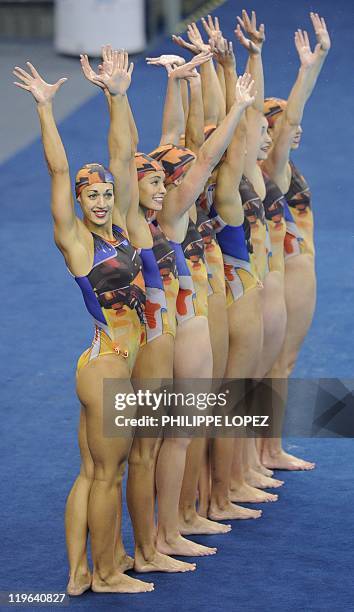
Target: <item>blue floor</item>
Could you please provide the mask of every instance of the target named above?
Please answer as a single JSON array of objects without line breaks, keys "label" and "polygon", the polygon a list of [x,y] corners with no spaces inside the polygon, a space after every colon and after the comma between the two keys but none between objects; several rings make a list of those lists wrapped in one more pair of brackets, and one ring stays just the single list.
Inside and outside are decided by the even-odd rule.
[{"label": "blue floor", "polygon": [[[3,258],[2,339],[0,346],[2,369],[1,502],[0,506],[1,554],[0,591],[64,591],[67,575],[62,517],[65,499],[79,464],[78,451],[74,452],[78,411],[74,390],[74,370],[77,358],[91,340],[91,324],[83,309],[82,299],[53,243],[49,205],[50,187],[40,143],[36,142],[0,167],[2,190],[2,221],[0,229]],[[126,610],[244,610],[248,612],[353,611],[352,549],[354,496],[352,470],[353,443],[349,440],[300,440],[294,451],[318,462],[316,473],[288,474],[278,503],[265,507],[263,520],[235,522],[232,534],[211,540],[220,549],[216,558],[199,560],[195,575],[154,575],[155,592],[147,595],[113,597],[88,594],[70,604],[79,608],[105,610],[118,606]],[[328,21],[334,45],[305,115],[303,143],[294,160],[305,173],[312,188],[317,231],[318,303],[315,321],[302,352],[295,374],[300,377],[353,377],[352,348],[354,344],[352,317],[354,298],[354,209],[352,201],[353,79],[348,60],[352,47],[353,15],[351,1],[291,2],[268,0],[266,11],[262,0],[246,1],[239,7],[255,8],[266,24],[267,38],[264,54],[267,95],[287,96],[298,68],[292,41],[294,29],[307,23],[308,10],[320,9]],[[73,170],[88,161],[107,161],[106,142],[107,115],[104,100],[98,95],[73,114],[60,127]],[[130,95],[139,128],[141,150],[150,151],[159,141],[165,77],[162,70],[148,68],[139,60],[134,73],[134,83]],[[228,2],[217,11],[227,36],[231,36],[235,18],[234,2]],[[127,519],[124,526],[127,549],[132,552],[132,535]],[[168,52],[171,43],[164,43],[155,53]],[[244,64],[244,54],[240,51],[239,72]]]}]

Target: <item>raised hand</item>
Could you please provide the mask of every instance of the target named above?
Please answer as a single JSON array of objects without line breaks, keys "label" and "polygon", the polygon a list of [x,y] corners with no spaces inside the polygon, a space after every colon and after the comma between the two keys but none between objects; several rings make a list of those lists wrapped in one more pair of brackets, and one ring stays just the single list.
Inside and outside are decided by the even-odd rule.
[{"label": "raised hand", "polygon": [[233,50],[233,44],[222,37],[218,37],[218,38],[214,40],[210,39],[211,50],[215,59],[218,63],[224,67],[229,66],[235,67],[236,63],[235,56]]},{"label": "raised hand", "polygon": [[331,42],[330,38],[324,18],[320,17],[318,13],[311,12],[310,17],[313,25],[317,40],[318,44],[320,44],[321,50],[327,53],[331,46]]},{"label": "raised hand", "polygon": [[80,62],[84,76],[90,82],[98,86],[103,89],[105,89],[105,84],[97,80],[97,77],[99,77],[99,73],[96,73],[89,63],[88,57],[85,53],[85,55],[80,55]]},{"label": "raised hand", "polygon": [[174,55],[161,55],[161,56],[154,58],[148,57],[146,58],[147,64],[151,65],[155,65],[167,67],[167,65],[174,66],[176,66],[175,67],[184,65],[186,62],[184,58],[180,56]]},{"label": "raised hand", "polygon": [[[252,11],[251,16],[251,20],[246,10],[242,10],[242,18],[237,15],[238,24],[235,30],[235,34],[240,43],[252,54],[257,54],[261,53],[262,47],[265,40],[265,31],[264,24],[260,24],[257,30],[257,20],[255,11]],[[248,39],[245,35],[244,31],[248,35]]]},{"label": "raised hand", "polygon": [[169,78],[186,79],[197,77],[198,75],[196,68],[210,60],[212,58],[212,54],[210,51],[201,53],[194,57],[191,61],[180,66],[166,65],[167,70]]},{"label": "raised hand", "polygon": [[256,92],[251,93],[254,86],[254,82],[251,75],[246,73],[239,77],[236,84],[236,89],[235,100],[238,105],[245,108],[245,109],[250,106],[254,103],[255,99]]},{"label": "raised hand", "polygon": [[50,84],[44,81],[38,72],[30,62],[25,62],[32,74],[16,66],[13,71],[13,73],[21,82],[13,82],[16,86],[30,92],[36,100],[38,104],[47,104],[52,100],[63,83],[67,81],[67,78],[61,78],[54,84]]},{"label": "raised hand", "polygon": [[99,69],[99,73],[102,74],[103,72],[107,74],[112,75],[113,69],[113,50],[111,45],[106,45],[102,47],[102,64],[100,64]]},{"label": "raised hand", "polygon": [[300,60],[302,66],[306,68],[312,67],[315,63],[317,59],[318,53],[322,46],[318,43],[315,48],[314,52],[312,52],[307,32],[299,29],[295,32],[295,44]]},{"label": "raised hand", "polygon": [[207,44],[205,44],[197,26],[196,23],[193,23],[188,25],[187,30],[187,35],[189,39],[190,43],[196,47],[199,53],[203,52],[210,51],[210,46]]},{"label": "raised hand", "polygon": [[213,21],[213,18],[209,14],[206,21],[205,17],[201,19],[203,27],[206,32],[208,36],[209,42],[210,44],[210,40],[215,42],[218,38],[222,37],[222,31],[221,33],[218,17],[215,17],[215,21]]},{"label": "raised hand", "polygon": [[110,74],[104,71],[103,66],[101,66],[100,74],[95,78],[96,84],[102,83],[107,89],[111,95],[125,95],[131,83],[131,76],[134,68],[134,64],[129,62],[128,52],[122,51],[112,51],[112,73]]}]

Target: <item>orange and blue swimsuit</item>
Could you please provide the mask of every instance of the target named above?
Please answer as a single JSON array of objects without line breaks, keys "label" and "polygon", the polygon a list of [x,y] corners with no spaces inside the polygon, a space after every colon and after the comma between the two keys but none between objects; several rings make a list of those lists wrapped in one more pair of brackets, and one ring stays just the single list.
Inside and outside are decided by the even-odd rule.
[{"label": "orange and blue swimsuit", "polygon": [[176,317],[177,299],[179,291],[179,283],[175,251],[157,224],[150,220],[148,222],[153,241],[153,248],[139,249],[139,253],[142,260],[144,281],[145,281],[146,291],[145,323],[143,327],[142,345],[166,333],[176,336]]},{"label": "orange and blue swimsuit", "polygon": [[169,240],[169,242],[175,253],[179,282],[179,288],[176,307],[176,320],[179,325],[195,316],[196,316],[196,294],[194,285],[191,274],[186,261],[181,243],[179,243]]},{"label": "orange and blue swimsuit", "polygon": [[193,221],[190,218],[185,238],[182,244],[183,253],[193,282],[196,297],[195,304],[195,316],[208,316],[208,273],[205,258],[203,237],[201,235]]},{"label": "orange and blue swimsuit", "polygon": [[142,263],[138,253],[118,226],[113,225],[112,230],[115,241],[110,243],[92,232],[94,244],[94,259],[91,271],[86,276],[74,277],[82,292],[86,306],[95,323],[95,334],[91,347],[84,352],[79,359],[77,367],[78,371],[91,360],[101,355],[114,354],[119,355],[127,359],[130,369],[132,369],[139,348],[144,321],[145,297],[145,285],[142,270]]},{"label": "orange and blue swimsuit", "polygon": [[285,259],[302,253],[302,246],[303,240],[295,223],[284,195],[274,181],[267,175],[263,172],[266,190],[266,195],[263,204],[270,237],[272,256],[270,260],[270,270],[284,273],[285,267],[284,265]]},{"label": "orange and blue swimsuit", "polygon": [[252,268],[260,281],[263,282],[266,275],[270,270],[271,246],[268,228],[266,223],[264,206],[262,201],[256,193],[252,184],[244,175],[240,183],[239,189],[242,201],[245,217],[245,222],[247,222],[250,230],[252,249],[250,256]]},{"label": "orange and blue swimsuit", "polygon": [[225,280],[226,286],[226,302],[228,307],[235,302],[248,292],[248,291],[257,287],[257,279],[252,270],[250,258],[251,245],[243,225],[237,226],[232,226],[225,223],[221,217],[217,213],[213,204],[209,214],[216,232],[218,242],[223,255]]},{"label": "orange and blue swimsuit", "polygon": [[213,225],[223,258],[224,275],[226,288],[226,302],[228,306],[240,298],[248,291],[257,287],[257,279],[252,269],[250,258],[250,252],[252,252],[252,248],[250,240],[250,231],[246,224],[238,226],[231,226],[225,223],[218,214],[214,206],[215,192],[216,183],[209,183],[199,200],[199,204],[202,209],[206,211]]},{"label": "orange and blue swimsuit", "polygon": [[208,276],[208,297],[214,294],[226,295],[223,258],[221,250],[216,238],[216,233],[211,220],[209,218],[203,209],[197,204],[197,228],[203,238],[205,253],[205,258]]},{"label": "orange and blue swimsuit", "polygon": [[289,190],[285,196],[296,224],[303,238],[303,253],[315,256],[314,237],[314,223],[313,214],[311,206],[311,193],[308,185],[305,179],[290,160],[291,172],[291,181]]}]

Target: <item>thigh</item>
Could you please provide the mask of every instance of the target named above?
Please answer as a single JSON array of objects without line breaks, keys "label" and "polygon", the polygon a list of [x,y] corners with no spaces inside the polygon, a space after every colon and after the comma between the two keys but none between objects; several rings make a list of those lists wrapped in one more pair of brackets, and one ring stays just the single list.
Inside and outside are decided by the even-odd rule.
[{"label": "thigh", "polygon": [[164,334],[149,342],[140,348],[137,357],[133,371],[132,378],[141,379],[173,379],[174,345],[174,337],[170,334]]},{"label": "thigh", "polygon": [[208,321],[207,317],[194,317],[177,326],[177,330],[174,355],[174,374],[175,378],[202,378],[211,379],[213,366],[212,353]]},{"label": "thigh", "polygon": [[225,374],[229,348],[229,332],[228,319],[225,296],[221,294],[211,294],[208,299],[208,319],[213,359],[213,378],[218,379],[222,379]]},{"label": "thigh", "polygon": [[246,378],[254,376],[256,367],[260,357],[263,341],[263,323],[260,289],[256,288],[251,290],[235,302],[231,304],[228,308],[229,334],[230,338],[229,357],[226,372],[226,377],[235,378],[233,377]]},{"label": "thigh", "polygon": [[[124,464],[129,452],[133,431],[125,427],[124,435],[112,437],[103,436],[104,423],[103,386],[104,379],[115,379],[119,381],[119,392],[124,394],[133,393],[134,391],[129,378],[129,369],[124,359],[114,355],[106,355],[94,359],[80,370],[77,377],[77,391],[85,411],[86,423],[87,443],[94,465],[94,475],[96,479],[114,480],[122,475]],[[124,416],[135,416],[135,406],[125,409]]]},{"label": "thigh", "polygon": [[315,308],[316,300],[316,280],[314,262],[313,258],[309,255],[300,255],[288,259],[285,266],[285,298],[287,313],[287,325],[284,343],[281,355],[281,359],[285,368],[291,370],[294,365],[302,344],[311,325]]},{"label": "thigh", "polygon": [[264,332],[263,347],[261,357],[257,371],[257,376],[261,378],[265,376],[272,368],[280,353],[285,339],[287,315],[285,297],[284,278],[279,272],[275,271],[269,273],[264,280],[264,286],[262,293],[263,326]]}]

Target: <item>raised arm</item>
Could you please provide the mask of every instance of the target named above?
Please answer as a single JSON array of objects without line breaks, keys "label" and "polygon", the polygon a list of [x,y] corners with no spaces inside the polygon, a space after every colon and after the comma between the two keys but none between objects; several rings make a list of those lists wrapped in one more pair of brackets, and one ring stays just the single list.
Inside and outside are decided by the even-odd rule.
[{"label": "raised arm", "polygon": [[196,160],[189,170],[181,183],[169,191],[164,199],[166,203],[161,213],[161,218],[164,223],[173,227],[174,222],[182,216],[193,205],[200,194],[203,190],[206,182],[225,151],[231,142],[236,127],[245,109],[254,102],[254,97],[250,94],[253,84],[249,75],[244,75],[238,79],[236,87],[236,97],[235,102],[228,114],[220,125],[203,145],[200,150]]},{"label": "raised arm", "polygon": [[[104,93],[108,104],[109,112],[111,112],[111,97],[109,91],[103,82],[96,78],[105,73],[112,76],[113,64],[113,50],[110,44],[102,47],[102,63],[98,67],[98,72],[95,72],[89,62],[87,55],[80,55],[80,61],[84,76],[90,82],[102,89],[103,93]],[[125,99],[128,106],[129,122],[131,132],[132,146],[132,154],[136,151],[138,143],[138,133],[134,118],[133,117],[129,103],[128,96],[127,94]]]},{"label": "raised arm", "polygon": [[[225,86],[224,71],[218,62],[215,68],[213,63],[209,75],[205,76],[209,77],[210,85],[213,89],[214,94],[210,94],[210,88],[209,91],[209,96],[214,95],[218,115],[217,117],[216,126],[224,119],[227,112],[225,101],[226,95]],[[209,45],[215,47],[222,41],[223,37],[218,17],[213,18],[209,14],[206,19],[202,18],[202,24],[208,36],[209,41]],[[206,81],[204,91],[204,95],[207,95],[208,79],[206,78]],[[207,126],[212,122],[206,123]]]},{"label": "raised arm", "polygon": [[253,105],[247,109],[246,116],[246,148],[247,152],[244,162],[244,173],[250,180],[254,180],[254,174],[257,167],[257,162],[262,131],[266,129],[263,115],[264,99],[264,79],[262,59],[261,54],[265,38],[264,25],[262,24],[257,28],[256,14],[252,10],[251,19],[245,10],[242,10],[242,17],[237,17],[239,23],[236,28],[235,35],[240,44],[246,48],[249,54],[248,64],[247,65],[254,80],[256,89],[255,101]]},{"label": "raised arm", "polygon": [[213,53],[218,65],[222,68],[224,74],[226,110],[228,113],[235,101],[235,91],[237,79],[236,66],[236,61],[232,43],[225,40],[226,39],[221,39],[212,45]]},{"label": "raised arm", "polygon": [[[205,125],[218,125],[225,115],[225,105],[223,96],[212,59],[201,66],[200,73],[201,73],[203,97]],[[184,41],[183,37],[177,36],[172,36],[175,43],[188,50],[195,55],[202,52],[210,51],[210,45],[204,42],[198,29],[194,22],[187,27],[187,34],[189,42]]]},{"label": "raised arm", "polygon": [[237,226],[242,225],[244,219],[244,215],[241,197],[239,191],[239,187],[243,172],[246,148],[246,123],[243,116],[234,133],[234,135],[227,151],[226,156],[219,169],[216,182],[215,201],[215,205],[218,213],[226,223]]},{"label": "raised arm", "polygon": [[[253,108],[263,114],[264,104],[264,80],[262,56],[262,50],[265,39],[265,31],[264,24],[260,24],[259,28],[257,28],[257,20],[255,11],[252,11],[250,18],[246,10],[242,10],[242,18],[237,17],[239,23],[236,28],[235,33],[237,40],[248,50],[249,56],[246,70],[252,75],[257,93],[255,97]],[[245,36],[244,31],[247,35],[248,37]]]},{"label": "raised arm", "polygon": [[30,73],[16,66],[13,72],[19,81],[14,84],[31,93],[35,99],[40,122],[44,152],[52,185],[51,209],[54,222],[54,234],[56,243],[60,250],[66,255],[75,241],[79,230],[79,220],[76,216],[72,194],[68,162],[64,147],[53,116],[52,101],[59,88],[68,79],[62,78],[53,85],[46,83],[31,63],[27,62]]},{"label": "raised arm", "polygon": [[168,75],[168,80],[164,110],[162,129],[162,134],[159,145],[172,144],[178,145],[181,136],[184,132],[185,122],[181,85],[181,80],[187,78],[192,78],[198,75],[196,67],[208,61],[212,55],[208,51],[197,55],[189,62],[181,65],[177,65],[171,62],[152,61],[149,57],[149,64],[165,65]]},{"label": "raised arm", "polygon": [[121,51],[113,51],[113,64],[111,75],[103,71],[96,79],[105,85],[110,95],[110,126],[108,139],[110,160],[109,167],[115,179],[115,206],[113,214],[113,223],[126,228],[126,219],[132,198],[131,184],[130,165],[134,157],[132,143],[131,130],[125,128],[130,125],[130,119],[129,106],[125,95],[131,83],[131,77],[134,65],[129,63],[128,53]]},{"label": "raised arm", "polygon": [[330,41],[324,20],[314,13],[312,19],[318,42],[313,53],[312,52],[307,32],[299,30],[295,33],[295,44],[300,60],[300,67],[297,78],[288,99],[285,111],[277,122],[273,135],[273,146],[269,156],[265,163],[265,167],[275,181],[282,177],[286,170],[293,138],[302,120],[305,105],[313,90],[330,47]]},{"label": "raised arm", "polygon": [[194,78],[189,79],[190,89],[190,98],[189,111],[186,124],[185,137],[185,143],[187,148],[193,151],[197,155],[204,142],[204,117],[201,81],[200,74]]}]

